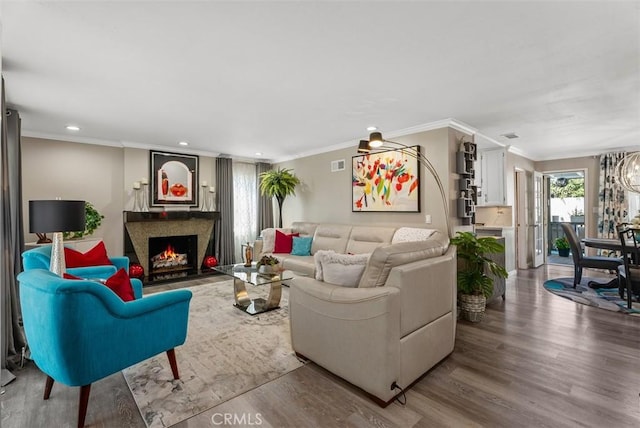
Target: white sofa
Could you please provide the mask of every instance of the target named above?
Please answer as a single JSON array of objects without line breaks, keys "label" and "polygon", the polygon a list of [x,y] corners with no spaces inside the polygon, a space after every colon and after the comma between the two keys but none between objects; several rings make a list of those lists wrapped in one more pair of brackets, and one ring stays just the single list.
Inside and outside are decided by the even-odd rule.
[{"label": "white sofa", "polygon": [[292,230],[306,236],[313,236],[312,255],[323,248],[346,253],[371,253],[357,287],[345,287],[315,280],[313,256],[295,256],[274,254],[283,261],[285,268],[304,272],[311,276],[300,276],[290,281],[290,313],[292,345],[296,353],[314,362],[362,389],[382,406],[389,404],[402,390],[391,385],[406,389],[427,371],[453,351],[456,326],[456,253],[445,234],[436,231],[426,240],[413,242],[391,243],[398,227],[360,226],[303,223],[293,223]]}]

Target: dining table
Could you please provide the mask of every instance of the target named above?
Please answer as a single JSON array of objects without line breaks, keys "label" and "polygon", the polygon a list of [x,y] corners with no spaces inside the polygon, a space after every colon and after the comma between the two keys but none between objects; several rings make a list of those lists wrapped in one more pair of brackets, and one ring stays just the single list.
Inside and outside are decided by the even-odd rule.
[{"label": "dining table", "polygon": [[[622,253],[623,249],[621,239],[605,238],[583,238],[582,243],[587,247],[618,252]],[[618,288],[618,281],[617,277],[607,283],[603,284],[592,281],[588,284],[592,288]],[[632,241],[628,241],[627,245],[625,245],[627,252],[630,253],[633,260],[640,260],[640,248],[636,247]]]}]

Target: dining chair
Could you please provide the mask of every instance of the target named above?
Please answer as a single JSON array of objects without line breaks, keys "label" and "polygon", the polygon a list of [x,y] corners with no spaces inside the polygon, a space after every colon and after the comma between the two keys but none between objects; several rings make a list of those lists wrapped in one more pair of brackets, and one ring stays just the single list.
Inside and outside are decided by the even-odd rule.
[{"label": "dining chair", "polygon": [[619,230],[618,234],[621,242],[623,259],[624,263],[618,267],[618,272],[619,290],[620,298],[624,299],[626,290],[627,307],[631,310],[633,294],[640,294],[640,271],[639,248],[637,240],[635,236],[637,230],[627,227]]},{"label": "dining chair", "polygon": [[574,263],[574,274],[573,289],[581,282],[583,268],[606,269],[617,273],[619,266],[623,265],[623,260],[617,257],[597,256],[588,256],[584,255],[580,241],[572,225],[568,223],[561,223],[561,226],[569,242]]}]

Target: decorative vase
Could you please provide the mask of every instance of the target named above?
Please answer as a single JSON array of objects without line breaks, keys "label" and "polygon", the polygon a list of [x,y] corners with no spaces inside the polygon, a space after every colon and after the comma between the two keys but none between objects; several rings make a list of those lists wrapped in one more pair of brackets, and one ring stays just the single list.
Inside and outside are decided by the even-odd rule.
[{"label": "decorative vase", "polygon": [[462,317],[466,320],[473,322],[480,322],[483,318],[485,312],[486,300],[485,295],[475,295],[459,294],[459,304],[461,311]]}]

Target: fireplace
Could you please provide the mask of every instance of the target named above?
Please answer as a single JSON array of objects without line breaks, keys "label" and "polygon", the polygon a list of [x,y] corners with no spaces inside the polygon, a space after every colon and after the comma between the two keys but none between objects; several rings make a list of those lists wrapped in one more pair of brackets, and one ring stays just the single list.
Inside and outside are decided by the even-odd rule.
[{"label": "fireplace", "polygon": [[187,276],[198,272],[198,235],[184,235],[182,236],[174,236],[152,237],[148,237],[148,252],[149,280],[154,281],[178,278]]}]

